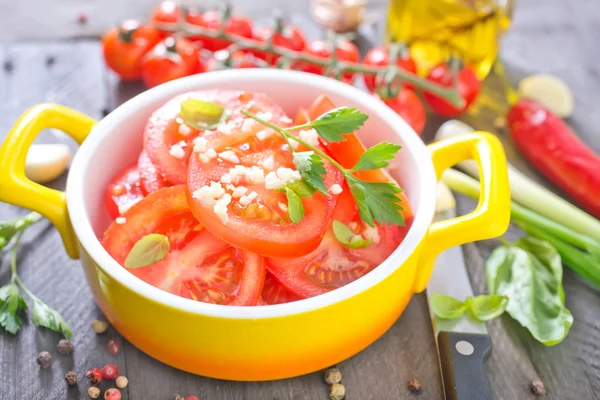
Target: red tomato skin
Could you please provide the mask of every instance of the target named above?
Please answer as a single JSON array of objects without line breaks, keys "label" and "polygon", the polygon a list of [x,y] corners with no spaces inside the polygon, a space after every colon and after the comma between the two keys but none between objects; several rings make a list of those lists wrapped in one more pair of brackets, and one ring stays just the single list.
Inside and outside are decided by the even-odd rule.
[{"label": "red tomato skin", "polygon": [[174,23],[178,21],[180,13],[180,9],[176,1],[172,0],[165,0],[158,4],[154,9],[149,20],[154,23]]},{"label": "red tomato skin", "polygon": [[[368,51],[362,62],[367,66],[383,67],[389,65],[389,56],[387,48],[383,46],[378,46]],[[414,60],[409,55],[398,57],[396,64],[400,68],[408,72],[416,74],[417,72],[417,66]],[[377,89],[376,80],[376,74],[363,74],[363,79],[365,84],[369,91],[374,91]],[[405,84],[405,87],[412,89],[414,87]]]},{"label": "red tomato skin", "polygon": [[[247,68],[260,68],[261,66],[258,62],[259,60],[252,54],[247,52],[241,51],[235,51],[231,56],[232,63],[232,67],[240,69]],[[229,50],[219,50],[213,54],[213,57],[208,60],[207,65],[207,71],[213,71],[228,68],[220,64],[227,56]]]},{"label": "red tomato skin", "polygon": [[300,300],[304,298],[291,291],[284,285],[271,273],[267,272],[265,277],[265,281],[261,295],[261,300],[267,305],[280,304],[292,302]]},{"label": "red tomato skin", "polygon": [[413,91],[405,87],[402,87],[397,97],[388,99],[382,99],[379,95],[374,94],[375,97],[379,98],[389,107],[407,122],[415,131],[420,136],[425,126],[426,119],[426,115],[424,107],[421,101]]},{"label": "red tomato skin", "polygon": [[[233,15],[228,21],[225,31],[229,34],[250,39],[253,35],[253,29],[251,21],[247,17]],[[208,11],[200,15],[201,14],[192,14],[188,15],[188,22],[215,31],[219,30],[221,27],[222,19],[219,11]],[[193,40],[199,41],[205,49],[213,52],[224,49],[232,43],[225,39],[219,39],[204,37],[194,37]]]},{"label": "red tomato skin", "polygon": [[144,59],[142,65],[142,79],[147,87],[151,88],[172,80],[206,71],[206,67],[200,61],[199,50],[193,43],[184,38],[180,38],[176,39],[175,44],[176,53],[172,53],[167,48],[167,41],[173,40],[170,37],[163,42],[158,44]]},{"label": "red tomato skin", "polygon": [[517,147],[526,158],[545,176],[580,204],[584,209],[597,218],[600,218],[600,162],[600,156],[582,142],[565,122],[548,110],[534,101],[522,99],[511,108],[507,116],[508,125],[511,136]]},{"label": "red tomato skin", "polygon": [[156,167],[152,162],[146,152],[143,149],[138,159],[138,164],[137,164],[140,175],[141,180],[141,184],[143,188],[146,193],[150,193],[165,187],[171,186],[164,176],[158,171]]},{"label": "red tomato skin", "polygon": [[107,186],[105,190],[105,206],[110,216],[114,219],[120,216],[119,205],[123,205],[132,201],[140,201],[146,194],[141,184],[139,170],[135,164],[124,169],[115,176]]},{"label": "red tomato skin", "polygon": [[[288,25],[283,28],[282,33],[274,34],[272,41],[273,45],[296,51],[298,52],[304,50],[306,43],[303,31],[294,26]],[[255,50],[251,51],[255,56],[273,65],[277,63],[279,56],[272,53],[267,53]],[[253,38],[257,41],[264,42],[272,35],[272,30],[267,27],[261,27],[254,33]]]},{"label": "red tomato skin", "polygon": [[[354,63],[358,63],[360,60],[360,54],[358,48],[350,41],[344,38],[338,40],[336,47],[336,55],[338,60]],[[305,52],[310,55],[323,59],[327,59],[331,57],[331,53],[328,42],[323,40],[316,40],[310,42],[307,46]],[[326,71],[326,67],[308,63],[302,63],[300,67],[303,71],[315,74],[324,75]],[[352,72],[346,72],[342,74],[344,82],[349,83],[353,81],[355,74]]]},{"label": "red tomato skin", "polygon": [[[135,21],[125,21],[120,27],[111,29],[102,37],[103,53],[105,61],[109,68],[115,72],[123,80],[138,80],[141,76],[141,65],[143,57],[160,41],[161,36],[158,30],[151,27],[140,25]],[[132,33],[130,43],[122,39],[122,30],[137,29]]]},{"label": "red tomato skin", "polygon": [[[473,70],[466,66],[460,72],[458,76],[458,91],[459,95],[464,101],[463,107],[458,108],[433,94],[425,91],[424,98],[431,108],[438,114],[445,117],[454,117],[461,114],[473,103],[480,91],[481,84]],[[448,64],[440,64],[431,70],[427,76],[427,80],[449,88],[452,86],[452,74]]]}]

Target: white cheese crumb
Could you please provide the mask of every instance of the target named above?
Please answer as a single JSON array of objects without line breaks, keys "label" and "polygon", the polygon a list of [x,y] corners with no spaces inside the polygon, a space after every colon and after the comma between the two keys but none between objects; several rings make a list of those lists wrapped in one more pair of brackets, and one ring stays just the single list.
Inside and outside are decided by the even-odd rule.
[{"label": "white cheese crumb", "polygon": [[218,153],[219,158],[230,162],[235,164],[239,164],[240,161],[238,157],[234,152],[230,150],[227,150],[220,153]]},{"label": "white cheese crumb", "polygon": [[217,153],[216,152],[212,147],[205,152],[206,157],[208,157],[208,159],[213,159],[217,157]]},{"label": "white cheese crumb", "polygon": [[183,119],[179,117],[176,117],[175,121],[176,123],[181,125],[182,124],[184,123]]},{"label": "white cheese crumb", "polygon": [[342,188],[339,184],[335,184],[330,187],[330,191],[333,195],[337,195],[341,193],[342,193],[343,189]]},{"label": "white cheese crumb", "polygon": [[257,117],[266,121],[271,121],[273,117],[272,116],[271,112],[267,112],[269,111],[265,112],[258,112],[256,115]]},{"label": "white cheese crumb", "polygon": [[258,140],[263,141],[272,136],[275,132],[273,129],[269,128],[267,128],[260,130],[256,135]]},{"label": "white cheese crumb", "polygon": [[283,116],[279,118],[279,121],[283,123],[291,123],[293,122],[292,119],[286,116]]},{"label": "white cheese crumb", "polygon": [[278,205],[280,209],[284,212],[287,212],[288,211],[288,207],[285,203],[279,202],[278,201]]},{"label": "white cheese crumb", "polygon": [[202,153],[206,151],[206,147],[208,142],[206,138],[202,137],[198,137],[193,140],[193,142],[194,146],[193,151],[197,153]]},{"label": "white cheese crumb", "polygon": [[220,180],[222,183],[231,184],[232,180],[231,174],[227,173],[220,178]]},{"label": "white cheese crumb", "polygon": [[227,224],[228,221],[227,208],[226,206],[218,204],[216,204],[212,207],[214,212],[219,218],[223,224]]},{"label": "white cheese crumb", "polygon": [[376,244],[380,242],[380,237],[377,228],[368,226],[369,225],[365,225],[365,229],[362,233],[365,239],[370,240],[374,243]]},{"label": "white cheese crumb", "polygon": [[221,124],[217,127],[217,131],[218,131],[223,134],[228,136],[233,134],[231,133],[233,133],[231,128],[230,125],[226,124]]},{"label": "white cheese crumb", "polygon": [[183,123],[179,126],[178,131],[180,135],[187,136],[192,132],[192,129],[187,125]]},{"label": "white cheese crumb", "polygon": [[260,168],[256,166],[252,166],[250,169],[246,168],[246,179],[249,183],[254,184],[260,184],[264,183],[265,179],[264,175],[264,171]]},{"label": "white cheese crumb", "polygon": [[232,194],[230,195],[234,198],[238,198],[245,194],[248,190],[249,189],[243,186],[239,186],[234,189]]},{"label": "white cheese crumb", "polygon": [[358,223],[356,222],[350,222],[348,225],[349,228],[354,231],[357,229],[358,225]]},{"label": "white cheese crumb", "polygon": [[125,224],[126,222],[126,218],[122,217],[117,217],[119,218],[116,218],[115,222],[120,225]]},{"label": "white cheese crumb", "polygon": [[249,118],[245,118],[243,122],[241,128],[242,132],[247,133],[252,132],[257,123],[257,121],[253,119]]},{"label": "white cheese crumb", "polygon": [[350,241],[351,243],[361,240],[363,240],[363,237],[360,235],[356,235],[352,236],[352,237]]},{"label": "white cheese crumb", "polygon": [[[300,145],[300,143],[296,141],[295,141],[293,137],[290,137],[291,141],[289,142],[291,146],[294,150],[297,150]],[[288,144],[284,145],[284,146],[288,146],[286,145]],[[289,146],[288,149],[289,151]],[[282,148],[283,149],[283,145]]]},{"label": "white cheese crumb", "polygon": [[178,159],[183,159],[185,156],[185,152],[183,148],[186,146],[186,143],[183,141],[171,146],[169,153],[172,156]]},{"label": "white cheese crumb", "polygon": [[240,197],[239,203],[240,205],[245,206],[249,205],[258,195],[254,190],[253,192],[252,192],[248,195],[244,195]]},{"label": "white cheese crumb", "polygon": [[289,147],[288,144],[285,144],[281,146],[281,150],[286,152],[289,151]]},{"label": "white cheese crumb", "polygon": [[121,215],[127,212],[130,208],[141,200],[141,198],[137,199],[136,199],[124,204],[119,205],[118,208],[119,214],[121,214]]},{"label": "white cheese crumb", "polygon": [[267,159],[262,162],[261,161],[261,166],[268,170],[273,170],[274,168],[274,160],[272,156],[269,156]]},{"label": "white cheese crumb", "polygon": [[225,190],[219,182],[211,181],[210,186],[204,186],[196,190],[191,196],[195,198],[201,200],[204,205],[211,205],[215,204],[216,200],[220,198],[225,194]]},{"label": "white cheese crumb", "polygon": [[228,190],[234,191],[236,188],[236,186],[232,184],[227,184],[226,187],[227,191]]},{"label": "white cheese crumb", "polygon": [[284,185],[283,181],[279,178],[275,172],[269,172],[265,178],[265,185],[266,189],[276,189],[280,188]]},{"label": "white cheese crumb", "polygon": [[318,136],[317,132],[313,129],[309,129],[307,130],[300,130],[299,133],[299,138],[310,144],[316,147],[319,143]]},{"label": "white cheese crumb", "polygon": [[200,161],[203,163],[208,163],[210,161],[208,157],[204,154],[200,154],[199,157]]},{"label": "white cheese crumb", "polygon": [[284,184],[291,180],[297,179],[296,180],[302,179],[299,173],[299,172],[290,168],[281,167],[277,169],[276,173],[278,177],[282,180]]}]

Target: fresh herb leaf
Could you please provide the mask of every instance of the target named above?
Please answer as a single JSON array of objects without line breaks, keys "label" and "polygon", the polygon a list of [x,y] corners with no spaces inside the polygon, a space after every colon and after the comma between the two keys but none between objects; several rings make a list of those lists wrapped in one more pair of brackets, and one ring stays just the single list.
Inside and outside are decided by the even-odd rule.
[{"label": "fresh herb leaf", "polygon": [[508,299],[506,296],[496,295],[481,295],[479,296],[466,298],[465,302],[471,313],[477,320],[484,322],[497,318],[505,312],[508,303]]},{"label": "fresh herb leaf", "polygon": [[304,207],[302,202],[300,198],[294,191],[287,187],[285,190],[288,203],[288,211],[291,221],[296,224],[300,223],[304,216]]},{"label": "fresh herb leaf", "polygon": [[42,215],[36,212],[32,212],[22,217],[14,220],[4,221],[0,221],[0,252],[8,244],[17,233],[24,230],[28,227],[36,222],[40,221],[43,217]]},{"label": "fresh herb leaf", "polygon": [[285,192],[285,189],[289,189],[296,193],[300,198],[306,198],[311,196],[317,190],[313,186],[302,180],[291,180],[286,183],[282,191]]},{"label": "fresh herb leaf", "polygon": [[12,334],[16,334],[20,330],[21,324],[20,314],[28,309],[28,307],[18,288],[13,282],[0,289],[0,324],[4,329]]},{"label": "fresh herb leaf", "polygon": [[439,317],[445,319],[454,319],[459,318],[464,315],[468,308],[465,303],[449,296],[443,294],[437,293],[432,293],[429,298],[430,306],[433,312]]},{"label": "fresh herb leaf", "polygon": [[329,197],[330,196],[324,182],[324,176],[326,172],[323,159],[317,155],[312,151],[306,151],[304,152],[294,152],[293,157],[293,161],[304,182],[308,183],[318,191]]},{"label": "fresh herb leaf", "polygon": [[486,276],[489,289],[492,294],[505,295],[510,298],[506,310],[511,317],[516,320],[531,333],[534,338],[544,344],[549,346],[558,344],[566,337],[573,322],[573,316],[564,304],[564,291],[562,285],[562,277],[563,273],[561,259],[556,249],[548,242],[531,237],[527,237],[519,240],[513,244],[496,248],[490,256],[486,264]]},{"label": "fresh herb leaf", "polygon": [[398,186],[390,182],[371,182],[363,181],[349,174],[345,176],[351,192],[357,204],[362,221],[373,227],[375,221],[379,224],[393,224],[399,226],[404,226],[404,217],[401,211],[403,208],[399,203],[399,199],[396,194],[403,192]]},{"label": "fresh herb leaf", "polygon": [[400,145],[388,142],[382,142],[366,150],[351,170],[353,172],[363,170],[373,170],[383,168],[389,166],[389,161],[393,159],[401,147]]},{"label": "fresh herb leaf", "polygon": [[180,106],[180,115],[185,124],[199,130],[204,130],[215,129],[220,124],[228,119],[231,114],[231,112],[222,106],[215,103],[197,99],[185,99]]},{"label": "fresh herb leaf", "polygon": [[335,236],[339,242],[351,248],[367,248],[372,242],[371,240],[363,239],[356,240],[352,241],[352,239],[355,235],[353,231],[350,228],[340,221],[334,220],[332,225]]},{"label": "fresh herb leaf", "polygon": [[67,338],[71,338],[72,334],[71,330],[68,324],[59,312],[51,308],[40,300],[34,297],[34,304],[32,314],[33,323],[37,326],[44,327],[57,332],[62,332]]},{"label": "fresh herb leaf", "polygon": [[331,142],[337,142],[345,140],[344,134],[350,133],[361,127],[368,118],[368,115],[363,113],[355,108],[347,107],[339,107],[321,115],[310,124],[324,140]]},{"label": "fresh herb leaf", "polygon": [[125,261],[125,268],[139,268],[149,266],[163,259],[168,253],[170,249],[169,237],[161,234],[150,234],[141,238],[133,247],[129,253]]}]

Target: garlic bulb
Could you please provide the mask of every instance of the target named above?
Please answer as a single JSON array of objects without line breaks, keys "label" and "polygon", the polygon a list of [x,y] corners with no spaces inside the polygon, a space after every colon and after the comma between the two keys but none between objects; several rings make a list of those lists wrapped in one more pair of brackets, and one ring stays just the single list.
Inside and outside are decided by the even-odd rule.
[{"label": "garlic bulb", "polygon": [[311,8],[312,15],[316,22],[325,27],[339,33],[347,32],[356,30],[363,21],[365,12],[366,0],[313,0]]}]

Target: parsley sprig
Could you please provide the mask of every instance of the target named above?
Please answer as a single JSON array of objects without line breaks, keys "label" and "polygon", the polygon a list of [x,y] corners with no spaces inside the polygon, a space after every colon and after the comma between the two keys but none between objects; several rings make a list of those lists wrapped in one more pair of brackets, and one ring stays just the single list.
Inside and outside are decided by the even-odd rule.
[{"label": "parsley sprig", "polygon": [[0,326],[10,333],[15,334],[20,330],[22,321],[21,317],[29,308],[22,294],[21,290],[33,301],[32,318],[34,324],[54,331],[61,332],[68,338],[73,334],[68,324],[59,312],[51,308],[35,295],[24,285],[17,272],[17,246],[25,229],[43,218],[39,213],[30,213],[24,217],[11,221],[0,221],[0,251],[12,241],[11,258],[11,282],[0,288]]},{"label": "parsley sprig", "polygon": [[369,116],[352,107],[338,107],[320,116],[312,122],[286,128],[280,127],[246,110],[240,111],[245,115],[274,130],[283,136],[289,144],[291,139],[311,150],[298,152],[290,145],[294,163],[302,179],[302,191],[297,190],[300,186],[297,181],[287,182],[283,190],[288,198],[288,208],[292,222],[299,223],[305,213],[300,198],[308,197],[317,191],[329,197],[328,190],[324,183],[325,168],[324,161],[329,162],[343,174],[358,207],[361,220],[373,227],[375,222],[382,224],[404,225],[403,210],[397,195],[403,191],[394,182],[370,182],[359,179],[352,173],[364,170],[375,170],[388,166],[401,146],[388,142],[382,142],[368,149],[351,169],[346,168],[317,147],[294,135],[293,131],[313,128],[325,141],[338,142],[346,140],[345,135],[353,132],[362,126]]}]

